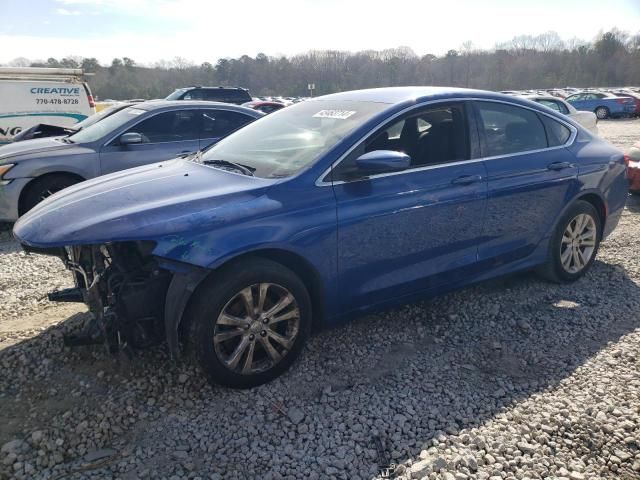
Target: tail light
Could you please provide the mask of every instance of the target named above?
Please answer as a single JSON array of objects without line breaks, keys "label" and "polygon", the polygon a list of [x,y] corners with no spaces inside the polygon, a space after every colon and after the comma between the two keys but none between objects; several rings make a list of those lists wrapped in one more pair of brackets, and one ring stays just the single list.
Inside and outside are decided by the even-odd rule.
[{"label": "tail light", "polygon": [[630,160],[631,162],[630,156],[626,154],[624,154],[624,161],[625,165],[627,165],[628,167]]},{"label": "tail light", "polygon": [[90,107],[93,108],[95,107],[95,104],[94,99],[92,95],[87,95],[88,102]]}]

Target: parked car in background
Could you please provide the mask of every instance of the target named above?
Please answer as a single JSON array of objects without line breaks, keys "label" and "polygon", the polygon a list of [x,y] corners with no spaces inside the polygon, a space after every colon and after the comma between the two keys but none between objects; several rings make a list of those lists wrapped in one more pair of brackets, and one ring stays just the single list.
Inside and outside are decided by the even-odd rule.
[{"label": "parked car in background", "polygon": [[141,167],[79,184],[49,198],[15,223],[14,235],[28,251],[58,255],[75,273],[76,289],[52,294],[52,298],[89,299],[95,318],[84,331],[86,341],[143,346],[166,339],[173,355],[179,355],[181,334],[211,381],[235,387],[252,387],[271,380],[286,370],[300,353],[313,327],[334,324],[361,313],[404,303],[511,272],[536,268],[556,283],[580,279],[593,263],[600,243],[616,227],[628,196],[623,153],[564,115],[520,98],[475,90],[428,87],[404,87],[345,92],[308,100],[252,123],[196,156]]},{"label": "parked car in background", "polygon": [[247,89],[236,87],[213,87],[193,86],[177,89],[164,99],[169,100],[204,100],[228,103],[240,105],[252,101],[252,98]]},{"label": "parked car in background", "polygon": [[632,194],[636,195],[640,195],[640,140],[630,147],[625,154],[625,162],[627,165],[627,174],[629,181],[629,189]]},{"label": "parked car in background", "polygon": [[44,138],[0,146],[0,221],[11,221],[15,220],[49,195],[81,181],[108,173],[173,158],[179,155],[197,152],[263,115],[258,111],[234,105],[210,102],[152,101],[129,106],[98,122],[68,136]]},{"label": "parked car in background", "polygon": [[84,79],[84,71],[79,69],[26,67],[22,68],[0,67],[0,144],[10,142],[15,135],[38,124],[43,123],[54,126],[65,127],[71,126],[95,113],[95,107],[89,86]]},{"label": "parked car in background", "polygon": [[281,109],[286,106],[282,103],[271,101],[252,101],[243,104],[243,106],[257,110],[258,110],[266,114],[268,114]]},{"label": "parked car in background", "polygon": [[598,134],[597,121],[596,114],[590,111],[579,111],[571,104],[560,98],[548,95],[523,95],[523,98],[539,103],[567,116],[571,118],[593,134]]},{"label": "parked car in background", "polygon": [[569,103],[573,105],[577,110],[586,110],[594,112],[598,119],[605,119],[611,117],[615,117],[632,115],[635,111],[635,101],[631,98],[612,94],[607,92],[593,91],[587,91],[574,94],[564,99]]},{"label": "parked car in background", "polygon": [[59,136],[66,136],[72,134],[97,122],[137,102],[117,102],[106,108],[102,109],[84,120],[72,126],[67,127],[45,124],[38,124],[28,129],[24,130],[12,138],[13,142],[28,140],[32,139]]},{"label": "parked car in background", "polygon": [[611,92],[615,95],[620,96],[624,96],[629,97],[633,99],[635,103],[635,111],[633,112],[635,116],[640,116],[640,93],[632,90],[618,90]]}]

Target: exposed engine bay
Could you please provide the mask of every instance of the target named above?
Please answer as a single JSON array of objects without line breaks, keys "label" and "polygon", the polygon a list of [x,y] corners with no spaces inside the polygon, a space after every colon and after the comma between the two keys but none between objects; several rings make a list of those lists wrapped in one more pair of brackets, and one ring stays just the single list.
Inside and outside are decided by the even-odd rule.
[{"label": "exposed engine bay", "polygon": [[58,252],[67,267],[74,275],[76,287],[50,293],[49,300],[67,302],[85,302],[93,316],[87,321],[78,335],[65,337],[65,345],[73,346],[104,343],[111,352],[115,352],[147,347],[163,341],[165,337],[164,316],[166,294],[173,274],[167,270],[160,268],[154,257],[149,254],[154,246],[153,242],[123,242],[105,245],[87,245],[66,247]]}]

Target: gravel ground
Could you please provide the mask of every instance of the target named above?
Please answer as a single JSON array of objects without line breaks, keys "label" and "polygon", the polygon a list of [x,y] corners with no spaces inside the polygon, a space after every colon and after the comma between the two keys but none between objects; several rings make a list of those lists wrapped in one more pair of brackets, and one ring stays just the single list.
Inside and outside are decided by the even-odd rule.
[{"label": "gravel ground", "polygon": [[[619,227],[602,247],[592,272],[573,285],[550,285],[527,273],[492,281],[423,303],[356,320],[346,326],[317,334],[294,367],[278,381],[244,392],[209,386],[190,363],[173,364],[162,346],[139,354],[134,358],[112,357],[97,347],[63,348],[60,336],[77,328],[85,314],[69,307],[45,307],[43,296],[48,290],[68,284],[68,276],[55,259],[23,255],[5,232],[0,239],[0,478],[165,478],[169,479],[382,478],[476,479],[599,478],[640,479],[640,245],[640,200],[631,197]],[[640,120],[600,122],[601,134],[621,147],[640,137]]]}]

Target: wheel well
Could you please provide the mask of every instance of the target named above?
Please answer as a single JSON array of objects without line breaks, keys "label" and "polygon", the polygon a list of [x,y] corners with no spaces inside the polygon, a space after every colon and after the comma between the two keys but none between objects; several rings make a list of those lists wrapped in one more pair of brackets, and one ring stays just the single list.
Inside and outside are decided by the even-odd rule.
[{"label": "wheel well", "polygon": [[325,293],[320,276],[316,269],[306,260],[297,254],[285,250],[275,249],[265,249],[248,253],[235,258],[231,261],[249,257],[258,257],[274,261],[290,269],[298,276],[308,289],[312,304],[313,318],[312,320],[314,329],[320,328],[324,315],[324,301]]},{"label": "wheel well", "polygon": [[18,206],[19,216],[26,212],[24,212],[24,205],[25,199],[27,195],[34,186],[42,182],[46,179],[54,176],[71,178],[80,182],[86,180],[81,176],[73,173],[67,172],[51,172],[39,176],[34,178],[28,183],[25,186],[22,190],[19,197]]},{"label": "wheel well", "polygon": [[310,263],[300,256],[286,250],[274,249],[264,249],[246,253],[230,259],[213,270],[200,282],[191,295],[179,320],[179,337],[184,338],[187,332],[190,327],[186,321],[190,316],[188,312],[193,305],[192,301],[196,296],[205,279],[215,275],[222,268],[227,266],[232,263],[249,258],[258,258],[267,259],[278,263],[294,272],[300,278],[307,288],[311,299],[313,316],[312,317],[312,329],[317,330],[322,329],[325,310],[324,305],[325,292],[318,272]]},{"label": "wheel well", "polygon": [[578,200],[586,201],[593,205],[596,209],[600,217],[601,223],[601,228],[604,229],[604,225],[606,220],[607,211],[606,213],[606,206],[604,202],[601,197],[593,193],[589,193],[578,198]]}]

